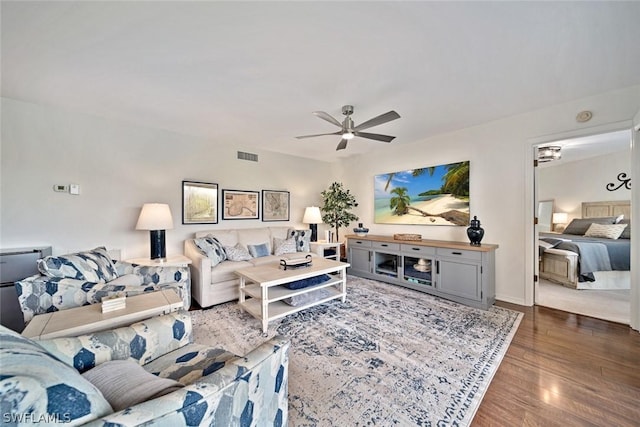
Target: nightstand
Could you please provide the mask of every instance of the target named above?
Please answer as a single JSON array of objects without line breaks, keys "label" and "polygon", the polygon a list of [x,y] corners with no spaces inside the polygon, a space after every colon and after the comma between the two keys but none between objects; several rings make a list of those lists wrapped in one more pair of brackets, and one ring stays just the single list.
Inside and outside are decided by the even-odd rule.
[{"label": "nightstand", "polygon": [[337,242],[316,241],[318,242],[310,242],[310,247],[311,251],[325,258],[340,261],[340,249],[343,243]]},{"label": "nightstand", "polygon": [[191,259],[183,255],[173,255],[167,257],[164,261],[154,260],[147,258],[142,258],[130,259],[124,260],[127,262],[140,265],[147,266],[155,266],[178,267],[186,267],[193,262]]}]

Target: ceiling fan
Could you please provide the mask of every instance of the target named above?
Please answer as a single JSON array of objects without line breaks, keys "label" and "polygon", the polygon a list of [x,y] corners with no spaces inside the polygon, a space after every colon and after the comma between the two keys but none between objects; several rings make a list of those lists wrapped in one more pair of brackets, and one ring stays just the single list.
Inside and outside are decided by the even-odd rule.
[{"label": "ceiling fan", "polygon": [[353,106],[349,105],[342,106],[342,114],[346,116],[342,123],[329,114],[323,111],[317,111],[313,112],[314,115],[341,128],[339,132],[299,136],[295,137],[299,139],[329,135],[341,135],[342,138],[335,150],[341,150],[346,148],[348,141],[356,136],[389,143],[396,137],[392,136],[363,132],[360,131],[400,118],[399,114],[393,110],[375,117],[356,126],[350,116],[354,111]]}]

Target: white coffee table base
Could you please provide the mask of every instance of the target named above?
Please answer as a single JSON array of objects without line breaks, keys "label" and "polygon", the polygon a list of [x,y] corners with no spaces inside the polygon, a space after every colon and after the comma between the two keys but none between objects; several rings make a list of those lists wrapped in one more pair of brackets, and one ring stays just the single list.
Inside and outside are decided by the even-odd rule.
[{"label": "white coffee table base", "polygon": [[[240,269],[235,272],[240,278],[240,294],[239,303],[247,312],[261,321],[263,333],[267,332],[269,322],[330,300],[340,298],[343,302],[346,301],[346,269],[350,264],[315,257],[311,266],[297,269],[282,270],[277,263],[273,263]],[[282,301],[287,298],[311,292],[319,289],[326,289],[330,292],[330,296],[311,303],[299,306],[292,306]],[[282,285],[298,280],[309,278],[330,273],[339,273],[336,275],[332,275],[330,279],[320,284],[296,290],[290,289]]]}]

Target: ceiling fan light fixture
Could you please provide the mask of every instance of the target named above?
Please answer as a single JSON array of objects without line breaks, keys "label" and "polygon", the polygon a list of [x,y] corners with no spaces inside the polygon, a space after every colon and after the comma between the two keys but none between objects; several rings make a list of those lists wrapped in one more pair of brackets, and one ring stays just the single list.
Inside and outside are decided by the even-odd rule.
[{"label": "ceiling fan light fixture", "polygon": [[546,162],[553,161],[561,159],[561,146],[548,146],[544,147],[538,147],[538,162]]},{"label": "ceiling fan light fixture", "polygon": [[366,129],[386,123],[400,118],[399,114],[392,110],[368,120],[356,126],[350,116],[353,112],[353,106],[349,105],[342,106],[342,112],[345,117],[342,123],[329,114],[323,111],[314,111],[313,114],[319,118],[341,128],[339,131],[332,133],[325,133],[321,134],[297,136],[296,139],[301,139],[327,135],[340,135],[341,139],[336,150],[342,150],[346,148],[348,141],[356,137],[364,138],[389,143],[396,137],[368,132],[362,132]]}]

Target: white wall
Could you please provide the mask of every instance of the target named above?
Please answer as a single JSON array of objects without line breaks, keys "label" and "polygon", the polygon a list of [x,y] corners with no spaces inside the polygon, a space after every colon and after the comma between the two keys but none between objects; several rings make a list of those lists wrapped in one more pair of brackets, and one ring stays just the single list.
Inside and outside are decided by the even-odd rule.
[{"label": "white wall", "polygon": [[[377,174],[467,160],[471,160],[471,215],[477,215],[486,231],[484,242],[498,244],[496,263],[496,290],[498,299],[523,304],[531,302],[532,290],[527,287],[533,276],[533,241],[532,142],[574,131],[588,132],[589,128],[631,119],[640,108],[640,85],[519,115],[434,137],[412,144],[389,144],[372,153],[348,158],[335,165],[261,152],[259,165],[235,161],[235,151],[244,147],[232,141],[216,142],[89,117],[82,115],[10,100],[2,99],[2,159],[0,247],[11,247],[35,244],[51,244],[59,252],[102,245],[123,249],[123,258],[148,255],[148,237],[146,232],[133,230],[140,207],[145,201],[169,202],[176,217],[176,229],[167,233],[168,252],[181,251],[182,241],[206,226],[181,226],[181,180],[188,179],[216,182],[223,188],[242,189],[285,189],[292,192],[292,222],[300,221],[304,206],[320,203],[319,193],[333,180],[341,180],[355,195],[359,203],[356,212],[374,234],[419,233],[425,238],[467,241],[465,227],[441,226],[394,226],[373,224],[373,177]],[[73,183],[82,185],[82,195],[78,197],[52,192],[54,183]],[[575,123],[576,113],[586,109],[594,111],[594,118],[587,124]],[[260,221],[224,221],[218,227],[258,226]],[[404,120],[429,120],[412,117],[409,111],[400,111]]]},{"label": "white wall", "polygon": [[[167,253],[182,253],[183,241],[196,231],[217,228],[258,227],[266,224],[283,225],[287,222],[263,222],[259,220],[234,220],[222,221],[220,213],[218,225],[181,225],[181,182],[186,179],[217,183],[220,189],[253,190],[286,190],[291,192],[291,225],[300,226],[305,206],[321,203],[319,193],[331,183],[334,165],[322,162],[249,149],[233,141],[213,141],[92,117],[84,114],[2,98],[0,248],[11,248],[35,245],[51,245],[57,254],[104,245],[109,249],[121,249],[123,259],[149,255],[149,232],[134,230],[141,206],[146,202],[169,203],[176,228],[167,231]],[[53,192],[53,185],[75,183],[81,185],[81,195]],[[259,155],[259,163],[236,160],[237,150],[253,152]]]},{"label": "white wall", "polygon": [[624,186],[614,191],[608,191],[605,186],[610,183],[620,184],[616,177],[623,171],[627,176],[631,176],[631,168],[630,149],[610,154],[572,162],[565,163],[555,166],[542,167],[538,172],[539,200],[554,200],[555,212],[565,212],[569,214],[569,220],[581,217],[581,202],[630,200],[632,191]]},{"label": "white wall", "polygon": [[[419,226],[415,225],[393,226],[373,223],[373,177],[377,174],[466,160],[470,160],[470,201],[471,215],[477,215],[485,229],[484,242],[500,245],[496,255],[496,291],[498,299],[519,304],[531,303],[532,291],[528,283],[532,282],[534,257],[533,249],[533,173],[532,140],[569,131],[581,130],[631,119],[640,107],[640,85],[504,119],[430,138],[414,144],[389,144],[370,154],[348,159],[343,162],[344,180],[360,202],[357,212],[372,234],[389,234],[398,232],[417,233],[428,239],[449,239],[468,242],[465,227],[443,226]],[[576,113],[586,109],[594,111],[594,117],[587,125],[575,122]],[[411,112],[400,112],[407,121]]]}]

